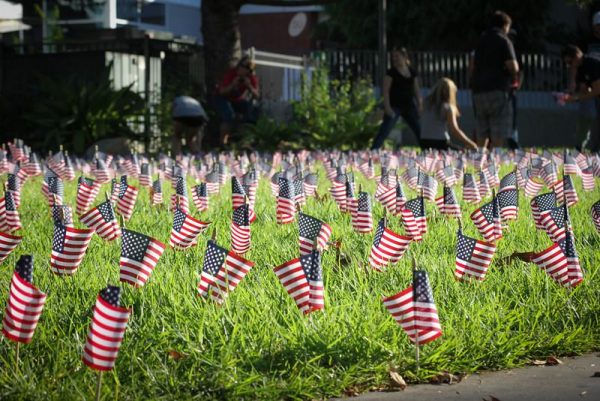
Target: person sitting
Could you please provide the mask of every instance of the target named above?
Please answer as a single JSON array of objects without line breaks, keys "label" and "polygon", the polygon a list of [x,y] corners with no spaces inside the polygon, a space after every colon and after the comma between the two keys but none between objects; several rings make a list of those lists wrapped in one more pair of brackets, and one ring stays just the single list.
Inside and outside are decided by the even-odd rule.
[{"label": "person sitting", "polygon": [[194,98],[187,96],[179,96],[174,99],[172,108],[173,134],[171,141],[171,146],[173,155],[179,154],[182,150],[182,140],[184,140],[188,150],[194,154],[200,153],[203,136],[202,127],[208,120],[208,116],[200,103]]},{"label": "person sitting", "polygon": [[231,126],[235,119],[237,114],[242,116],[242,121],[247,122],[252,122],[254,111],[253,100],[258,99],[259,95],[258,79],[255,73],[255,65],[249,56],[244,56],[235,67],[226,72],[217,87],[217,92],[214,98],[216,111],[220,118],[220,138],[221,144],[226,145],[231,134]]},{"label": "person sitting", "polygon": [[421,121],[421,139],[420,144],[422,149],[434,149],[447,150],[450,146],[450,138],[448,134],[448,129],[454,138],[458,139],[472,149],[477,149],[477,144],[469,138],[459,127],[457,123],[457,118],[460,114],[456,102],[456,98],[457,88],[453,81],[447,78],[441,78],[435,85],[425,100]]}]

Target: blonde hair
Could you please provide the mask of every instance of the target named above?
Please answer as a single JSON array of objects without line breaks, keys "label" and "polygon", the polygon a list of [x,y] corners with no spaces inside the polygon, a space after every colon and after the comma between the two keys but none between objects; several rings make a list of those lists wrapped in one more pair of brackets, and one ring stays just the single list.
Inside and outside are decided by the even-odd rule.
[{"label": "blonde hair", "polygon": [[451,110],[458,116],[460,115],[456,99],[457,88],[454,82],[450,78],[442,77],[435,85],[425,100],[426,106],[432,110],[437,110],[441,118],[444,118],[444,109],[443,105],[446,103],[450,106]]}]

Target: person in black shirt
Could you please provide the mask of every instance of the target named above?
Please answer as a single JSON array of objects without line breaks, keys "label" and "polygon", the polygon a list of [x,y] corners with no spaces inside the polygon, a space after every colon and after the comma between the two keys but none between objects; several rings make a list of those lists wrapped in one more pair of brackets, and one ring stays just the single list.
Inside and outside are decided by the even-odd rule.
[{"label": "person in black shirt", "polygon": [[[580,48],[574,45],[568,45],[562,50],[561,55],[568,68],[572,68],[576,70],[575,80],[576,86],[576,90],[574,94],[565,96],[565,102],[576,102],[585,101],[593,99],[596,100],[596,107],[599,108],[600,84],[600,55],[593,54],[589,55],[584,55]],[[600,127],[600,110],[596,109],[596,128]],[[593,151],[597,151],[599,142],[598,138],[594,138],[596,139],[592,145]],[[596,133],[600,131],[596,129]]]},{"label": "person in black shirt", "polygon": [[401,116],[414,133],[418,141],[420,138],[420,123],[419,118],[422,107],[422,100],[419,87],[417,72],[411,66],[406,48],[394,47],[392,50],[392,67],[386,73],[383,84],[384,117],[381,125],[372,145],[372,149],[379,149]]},{"label": "person in black shirt", "polygon": [[501,11],[497,11],[492,15],[491,26],[481,37],[474,54],[471,79],[471,86],[473,94],[473,102],[476,115],[476,131],[478,143],[481,146],[487,143],[490,147],[501,147],[512,132],[512,107],[510,101],[509,89],[512,82],[518,78],[518,66],[513,45],[507,35],[510,30],[512,21],[508,15]]}]

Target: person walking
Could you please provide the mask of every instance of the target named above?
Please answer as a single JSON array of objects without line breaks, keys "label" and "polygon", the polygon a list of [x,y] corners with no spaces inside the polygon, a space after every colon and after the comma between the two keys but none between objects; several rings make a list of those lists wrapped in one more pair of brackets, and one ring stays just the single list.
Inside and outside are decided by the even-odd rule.
[{"label": "person walking", "polygon": [[477,150],[477,144],[468,137],[459,127],[457,122],[457,118],[460,114],[457,104],[456,99],[457,88],[454,82],[448,78],[441,78],[435,85],[425,100],[421,121],[422,123],[422,131],[420,144],[422,149],[433,149],[446,150],[451,147],[448,130],[454,138],[459,140],[471,149]]},{"label": "person walking", "polygon": [[562,58],[567,67],[575,71],[575,83],[576,85],[574,94],[567,95],[563,100],[568,103],[579,102],[591,100],[595,100],[596,111],[595,116],[595,129],[592,130],[596,135],[590,138],[589,145],[592,151],[597,151],[600,147],[600,139],[598,135],[600,124],[600,100],[600,55],[592,54],[588,55],[584,55],[581,49],[572,44],[566,46],[561,53]]},{"label": "person walking", "polygon": [[510,89],[511,83],[518,80],[519,69],[513,45],[507,35],[512,23],[511,18],[504,11],[495,11],[492,17],[490,28],[483,33],[475,50],[472,69],[471,84],[475,112],[477,141],[480,146],[502,147],[507,138],[511,137],[513,123],[512,114],[512,106],[510,100]]},{"label": "person walking", "polygon": [[172,107],[173,135],[171,138],[171,148],[173,155],[179,154],[182,150],[182,143],[184,139],[187,148],[191,153],[196,154],[200,151],[203,137],[202,126],[208,121],[208,117],[202,105],[194,98],[187,96],[179,96],[174,99]]},{"label": "person walking", "polygon": [[373,142],[371,149],[377,149],[381,147],[400,117],[404,120],[419,141],[421,133],[420,124],[420,110],[422,110],[422,99],[420,93],[420,89],[417,72],[412,66],[406,48],[402,47],[394,47],[391,54],[392,58],[392,67],[387,71],[383,81],[383,89],[384,117],[377,134]]}]

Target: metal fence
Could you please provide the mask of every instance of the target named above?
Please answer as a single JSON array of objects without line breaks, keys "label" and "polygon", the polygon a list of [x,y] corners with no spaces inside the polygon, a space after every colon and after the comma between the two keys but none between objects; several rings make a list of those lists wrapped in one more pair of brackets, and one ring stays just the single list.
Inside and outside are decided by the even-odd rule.
[{"label": "metal fence", "polygon": [[[431,87],[441,77],[449,77],[455,82],[459,89],[468,89],[468,70],[471,54],[467,52],[443,52],[415,51],[410,53],[410,57],[414,66],[418,72],[423,87]],[[338,79],[359,78],[366,78],[375,82],[379,64],[378,52],[369,50],[327,50],[312,52],[310,58],[327,67],[333,77]],[[567,80],[567,72],[565,67],[558,56],[545,54],[531,53],[518,55],[522,72],[522,90],[531,91],[557,91],[564,90]],[[389,54],[386,63],[387,67],[391,66]]]}]

